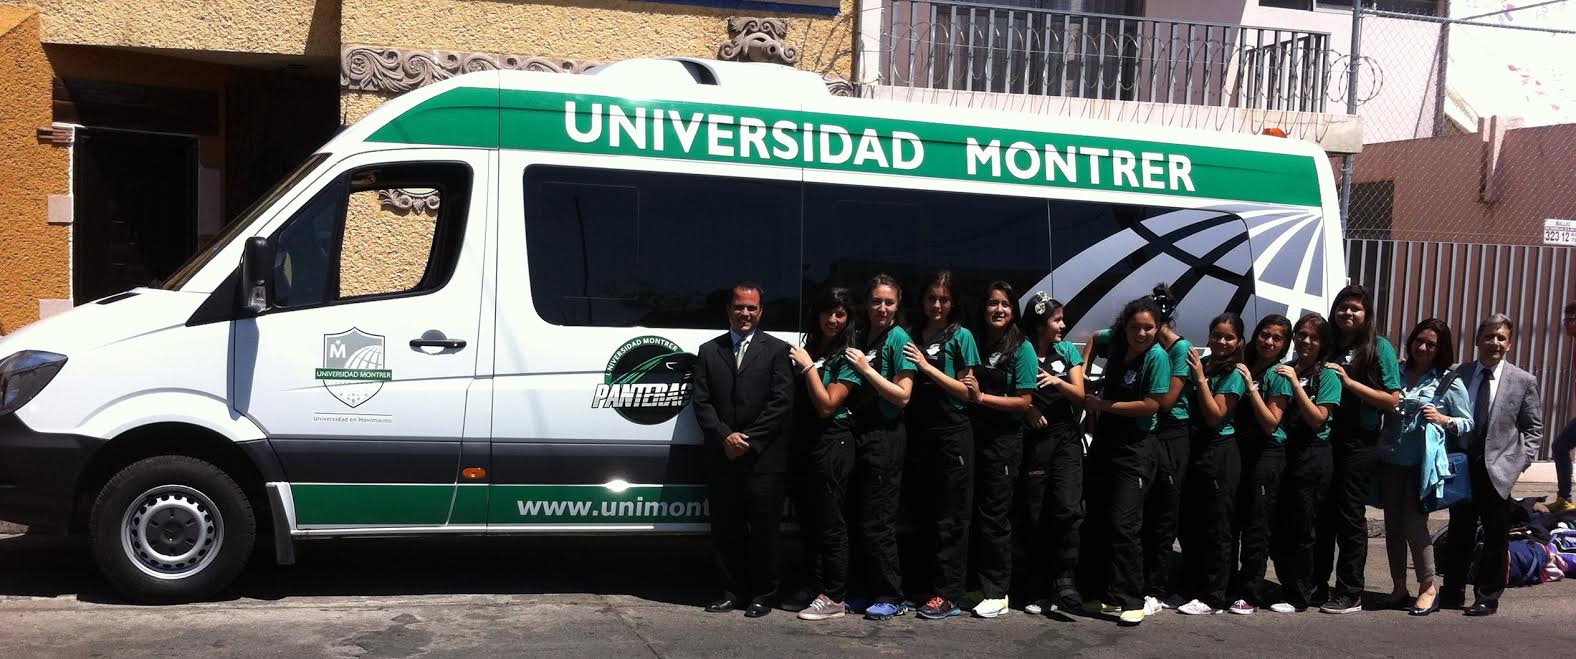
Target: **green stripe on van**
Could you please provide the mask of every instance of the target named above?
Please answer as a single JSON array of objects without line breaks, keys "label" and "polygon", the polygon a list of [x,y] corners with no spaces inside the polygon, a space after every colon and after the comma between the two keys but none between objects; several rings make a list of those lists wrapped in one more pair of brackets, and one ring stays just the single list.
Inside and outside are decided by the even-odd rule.
[{"label": "green stripe on van", "polygon": [[[1309,206],[1322,204],[1317,170],[1313,157],[1235,149],[1045,132],[715,104],[637,99],[537,91],[454,88],[425,101],[371,134],[368,141],[486,147],[789,166],[942,179],[997,182],[1061,188],[1131,192]],[[496,119],[489,117],[484,97],[495,92],[500,109]],[[1056,117],[1031,120],[1054,127]]]},{"label": "green stripe on van", "polygon": [[345,484],[292,484],[291,489],[295,507],[297,525],[440,525],[447,522],[455,494],[455,485]]}]

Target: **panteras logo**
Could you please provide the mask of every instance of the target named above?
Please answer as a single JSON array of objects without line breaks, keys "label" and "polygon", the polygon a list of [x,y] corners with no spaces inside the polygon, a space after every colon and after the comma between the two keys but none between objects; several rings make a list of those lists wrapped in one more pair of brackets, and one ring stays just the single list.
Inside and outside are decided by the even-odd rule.
[{"label": "panteras logo", "polygon": [[612,408],[627,420],[644,425],[660,424],[673,418],[690,402],[692,372],[695,356],[685,352],[676,344],[662,337],[642,336],[626,342],[614,352],[605,369],[604,383],[597,385],[592,402],[593,409]]},{"label": "panteras logo", "polygon": [[384,368],[385,364],[384,337],[364,332],[356,328],[343,332],[324,336],[324,349],[323,368],[315,369],[315,378],[323,383],[324,388],[337,399],[349,407],[354,408],[369,400],[381,390],[383,382],[392,379],[392,371]]}]

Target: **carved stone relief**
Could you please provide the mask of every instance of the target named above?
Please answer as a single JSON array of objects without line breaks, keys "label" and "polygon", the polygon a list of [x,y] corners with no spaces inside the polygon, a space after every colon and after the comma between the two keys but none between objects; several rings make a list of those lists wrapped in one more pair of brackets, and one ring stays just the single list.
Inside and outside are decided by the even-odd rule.
[{"label": "carved stone relief", "polygon": [[400,93],[465,73],[489,70],[514,70],[581,73],[598,63],[588,61],[489,53],[409,49],[359,45],[344,45],[341,54],[341,86],[351,90],[392,93]]},{"label": "carved stone relief", "polygon": [[719,47],[718,59],[726,61],[775,63],[793,66],[799,61],[799,50],[786,42],[788,23],[784,18],[729,17],[728,22],[729,40]]},{"label": "carved stone relief", "polygon": [[436,215],[440,204],[440,197],[437,190],[428,188],[421,189],[381,189],[377,191],[380,209],[398,213],[403,215],[410,214]]}]

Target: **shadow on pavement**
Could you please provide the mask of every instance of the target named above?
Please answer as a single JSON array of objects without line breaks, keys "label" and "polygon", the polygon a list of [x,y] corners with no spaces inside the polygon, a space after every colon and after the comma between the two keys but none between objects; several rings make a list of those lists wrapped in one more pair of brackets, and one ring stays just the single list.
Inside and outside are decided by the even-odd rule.
[{"label": "shadow on pavement", "polygon": [[[285,567],[273,564],[270,542],[263,538],[247,569],[232,587],[214,599],[222,601],[244,598],[274,600],[303,596],[385,596],[451,594],[562,594],[625,595],[662,603],[700,606],[717,594],[710,563],[709,542],[701,537],[511,537],[505,538],[344,539],[297,542],[297,565]],[[85,539],[38,535],[23,535],[0,539],[0,596],[43,597],[73,596],[84,602],[126,604],[99,575]]]}]

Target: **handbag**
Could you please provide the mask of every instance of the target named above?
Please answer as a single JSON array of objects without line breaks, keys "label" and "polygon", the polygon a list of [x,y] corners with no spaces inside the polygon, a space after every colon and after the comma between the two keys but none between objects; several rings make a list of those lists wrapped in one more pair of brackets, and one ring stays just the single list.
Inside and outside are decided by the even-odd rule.
[{"label": "handbag", "polygon": [[1438,498],[1430,497],[1424,499],[1422,503],[1425,512],[1432,512],[1471,502],[1471,480],[1468,470],[1467,455],[1463,453],[1451,452],[1447,454],[1452,474],[1444,479],[1442,495]]}]

